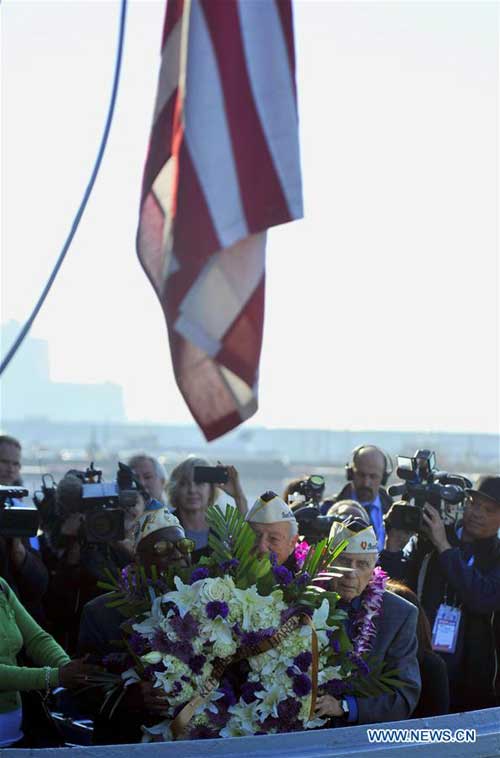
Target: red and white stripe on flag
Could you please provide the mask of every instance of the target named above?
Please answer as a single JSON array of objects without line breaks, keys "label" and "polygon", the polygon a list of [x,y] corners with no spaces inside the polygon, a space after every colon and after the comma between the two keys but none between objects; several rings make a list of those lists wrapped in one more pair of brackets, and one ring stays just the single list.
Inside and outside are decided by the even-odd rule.
[{"label": "red and white stripe on flag", "polygon": [[292,10],[290,0],[170,0],[167,6],[157,98],[148,155],[144,173],[137,246],[139,258],[161,302],[166,319],[175,376],[180,389],[194,417],[209,441],[227,432],[256,412],[258,371],[263,333],[266,229],[302,216],[302,207]]}]

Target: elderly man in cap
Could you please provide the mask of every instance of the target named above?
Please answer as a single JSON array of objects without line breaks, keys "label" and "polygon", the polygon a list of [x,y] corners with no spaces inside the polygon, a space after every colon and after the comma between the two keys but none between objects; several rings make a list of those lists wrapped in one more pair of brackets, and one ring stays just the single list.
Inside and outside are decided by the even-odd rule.
[{"label": "elderly man in cap", "polygon": [[[173,565],[180,568],[188,566],[191,561],[191,553],[194,548],[194,543],[186,538],[184,531],[175,515],[163,509],[144,513],[140,518],[136,526],[135,543],[135,562],[144,568],[148,576],[151,572],[151,567],[155,565],[159,573]],[[116,651],[115,642],[121,640],[122,636],[120,626],[125,618],[117,608],[108,606],[110,594],[106,593],[90,601],[84,606],[81,618],[78,646],[79,653],[97,653],[104,655]]]},{"label": "elderly man in cap", "polygon": [[480,478],[476,488],[467,490],[462,522],[456,525],[445,526],[439,512],[427,503],[424,507],[422,532],[408,540],[411,535],[404,531],[390,529],[380,561],[383,568],[394,578],[403,580],[416,591],[427,614],[433,631],[432,640],[433,647],[443,658],[447,665],[450,687],[450,707],[453,712],[491,707],[496,704],[494,683],[498,665],[494,634],[494,616],[500,614],[500,542],[497,535],[500,525],[500,476],[485,476]]},{"label": "elderly man in cap", "polygon": [[246,516],[246,520],[256,535],[256,548],[260,556],[275,553],[278,565],[284,565],[292,571],[296,568],[294,554],[294,549],[298,540],[298,524],[290,507],[275,493],[271,491],[267,491],[258,498]]},{"label": "elderly man in cap", "polygon": [[334,725],[373,723],[405,719],[410,716],[419,699],[421,684],[417,653],[416,625],[417,621],[417,608],[402,598],[383,589],[385,576],[380,570],[375,571],[378,554],[377,537],[374,528],[354,519],[351,523],[333,523],[329,537],[339,541],[348,540],[347,546],[337,559],[334,566],[343,576],[332,580],[333,588],[340,596],[339,607],[347,611],[346,630],[356,651],[359,647],[365,628],[365,621],[368,612],[375,626],[375,634],[368,643],[369,656],[385,663],[389,669],[397,669],[400,683],[392,692],[364,698],[357,698],[347,693],[341,694],[338,698],[328,693],[317,698],[316,712],[317,716],[334,718]]}]

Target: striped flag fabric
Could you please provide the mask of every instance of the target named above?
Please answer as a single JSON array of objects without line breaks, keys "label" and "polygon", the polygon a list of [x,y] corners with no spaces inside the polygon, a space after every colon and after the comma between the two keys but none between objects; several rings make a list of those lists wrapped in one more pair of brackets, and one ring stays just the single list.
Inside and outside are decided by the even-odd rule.
[{"label": "striped flag fabric", "polygon": [[302,206],[292,9],[290,0],[169,0],[166,12],[158,88],[149,148],[144,172],[137,243],[138,257],[156,292],[166,319],[174,372],[181,393],[207,440],[215,439],[250,417],[257,410],[257,389],[264,316],[265,260],[266,229],[302,217]]}]

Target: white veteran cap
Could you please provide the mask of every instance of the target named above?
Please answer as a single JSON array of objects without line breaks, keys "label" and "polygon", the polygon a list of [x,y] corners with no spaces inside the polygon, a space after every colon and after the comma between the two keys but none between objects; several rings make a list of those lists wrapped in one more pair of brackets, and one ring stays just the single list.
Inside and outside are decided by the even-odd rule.
[{"label": "white veteran cap", "polygon": [[254,523],[266,524],[287,521],[296,524],[296,519],[292,511],[282,498],[272,491],[267,491],[258,498],[246,515],[246,521]]},{"label": "white veteran cap", "polygon": [[181,524],[174,514],[164,508],[144,513],[139,519],[135,531],[135,545],[137,546],[139,542],[151,534],[157,531],[165,528],[176,527],[182,528]]},{"label": "white veteran cap", "polygon": [[350,529],[344,524],[340,522],[334,522],[330,530],[329,537],[330,539],[334,538],[338,542],[348,539],[348,544],[345,549],[345,554],[354,553],[358,553],[374,554],[379,552],[377,538],[373,526],[369,526],[357,531]]}]

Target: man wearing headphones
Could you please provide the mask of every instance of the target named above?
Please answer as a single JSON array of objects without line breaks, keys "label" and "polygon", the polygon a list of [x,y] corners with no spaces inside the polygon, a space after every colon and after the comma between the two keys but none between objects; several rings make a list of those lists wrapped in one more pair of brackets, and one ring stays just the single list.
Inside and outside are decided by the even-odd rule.
[{"label": "man wearing headphones", "polygon": [[384,488],[393,470],[392,462],[389,456],[374,445],[369,444],[359,446],[353,451],[351,464],[346,464],[345,470],[348,482],[339,493],[329,500],[328,506],[338,501],[349,499],[361,503],[369,515],[370,521],[376,532],[379,550],[384,549],[385,535],[383,517],[392,505],[392,499]]}]

